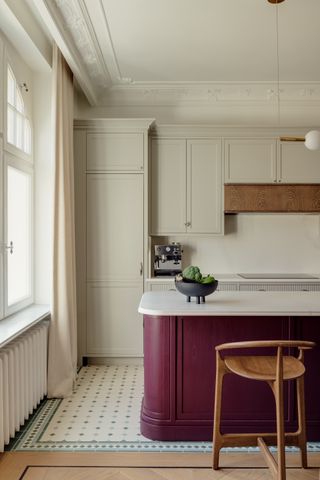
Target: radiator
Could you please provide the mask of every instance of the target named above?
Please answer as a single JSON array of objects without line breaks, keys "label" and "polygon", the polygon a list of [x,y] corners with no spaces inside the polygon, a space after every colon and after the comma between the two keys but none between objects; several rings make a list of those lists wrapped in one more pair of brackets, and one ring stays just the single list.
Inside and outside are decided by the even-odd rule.
[{"label": "radiator", "polygon": [[10,440],[30,416],[34,410],[47,393],[47,348],[48,322],[44,321],[28,330],[28,331],[17,338],[0,349],[0,452],[4,452],[4,446],[8,444]]}]

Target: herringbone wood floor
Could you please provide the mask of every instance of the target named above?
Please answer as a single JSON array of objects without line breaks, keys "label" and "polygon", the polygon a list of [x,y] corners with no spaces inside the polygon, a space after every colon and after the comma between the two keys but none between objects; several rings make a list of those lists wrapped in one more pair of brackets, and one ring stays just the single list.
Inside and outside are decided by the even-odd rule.
[{"label": "herringbone wood floor", "polygon": [[[211,471],[211,454],[133,453],[129,454],[115,453],[49,453],[7,452],[0,457],[0,480],[7,480],[163,480],[271,480],[271,476],[260,454],[221,454],[221,469],[217,471]],[[320,480],[320,454],[308,454],[310,468],[306,470],[299,469],[299,457],[295,454],[287,454],[287,480]]]}]

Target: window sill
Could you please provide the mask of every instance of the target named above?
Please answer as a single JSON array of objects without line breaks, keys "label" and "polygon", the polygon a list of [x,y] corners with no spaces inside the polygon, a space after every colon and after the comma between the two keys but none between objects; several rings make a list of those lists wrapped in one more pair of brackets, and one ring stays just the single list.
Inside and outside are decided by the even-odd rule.
[{"label": "window sill", "polygon": [[33,326],[45,319],[50,319],[50,311],[48,305],[42,305],[32,304],[22,310],[7,317],[0,321],[0,349],[4,346]]}]

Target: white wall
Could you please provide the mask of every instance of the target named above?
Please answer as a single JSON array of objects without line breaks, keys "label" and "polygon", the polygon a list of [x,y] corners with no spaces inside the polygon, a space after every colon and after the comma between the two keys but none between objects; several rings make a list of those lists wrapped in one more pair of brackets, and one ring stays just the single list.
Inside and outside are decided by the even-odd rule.
[{"label": "white wall", "polygon": [[225,216],[225,235],[221,237],[197,237],[193,239],[186,237],[168,237],[168,241],[178,241],[184,245],[184,266],[191,264],[199,266],[204,273],[265,273],[269,272],[290,273],[320,273],[320,216],[316,215],[292,214],[241,214]]}]

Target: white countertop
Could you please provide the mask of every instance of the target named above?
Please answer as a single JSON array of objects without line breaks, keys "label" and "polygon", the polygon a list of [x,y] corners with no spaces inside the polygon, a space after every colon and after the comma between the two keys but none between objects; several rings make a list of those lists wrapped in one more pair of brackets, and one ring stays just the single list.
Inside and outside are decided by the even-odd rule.
[{"label": "white countertop", "polygon": [[206,297],[206,303],[197,304],[194,296],[189,304],[186,300],[186,297],[177,291],[145,292],[141,299],[138,310],[142,314],[157,316],[209,316],[213,315],[226,316],[275,316],[279,315],[290,316],[320,316],[320,296],[319,292],[259,292],[233,292],[217,291]]},{"label": "white countertop", "polygon": [[[319,278],[262,278],[248,279],[244,278],[237,274],[231,274],[233,273],[225,274],[214,274],[214,277],[220,282],[250,283],[320,283],[320,274],[311,274]],[[173,283],[175,276],[159,276],[157,277],[151,277],[146,279],[146,282],[159,283]]]}]

